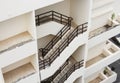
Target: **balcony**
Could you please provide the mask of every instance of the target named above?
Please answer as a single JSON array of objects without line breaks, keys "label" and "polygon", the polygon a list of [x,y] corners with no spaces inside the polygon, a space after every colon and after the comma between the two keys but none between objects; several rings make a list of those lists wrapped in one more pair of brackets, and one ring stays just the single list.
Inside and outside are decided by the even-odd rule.
[{"label": "balcony", "polygon": [[105,51],[102,52],[104,53],[102,53],[99,55],[88,61],[87,60],[86,67],[88,67],[96,63],[97,62],[98,62],[103,59],[107,57],[109,55],[105,53]]},{"label": "balcony", "polygon": [[89,83],[112,83],[116,80],[117,76],[118,75],[114,72],[108,67],[106,67],[103,71],[98,74],[94,79],[88,82]]},{"label": "balcony", "polygon": [[[89,33],[89,45],[88,43],[89,46],[87,47],[91,48],[96,45],[104,41],[105,41],[110,38],[118,34],[119,34],[119,30],[120,28],[119,24],[120,24],[119,22],[115,20],[115,21],[111,21],[109,18],[109,20],[108,24],[103,26],[103,27],[98,28],[94,30]],[[112,22],[113,24],[113,26],[110,26],[110,23]],[[101,39],[102,39],[102,40],[101,41]],[[99,41],[98,42],[98,40],[99,40]],[[97,42],[96,43],[96,41],[97,41]]]},{"label": "balcony", "polygon": [[19,47],[27,43],[32,41],[33,38],[32,37],[28,32],[25,32],[21,33],[17,35],[14,36],[2,41],[0,41],[0,54],[5,52],[16,48],[17,47]]},{"label": "balcony", "polygon": [[[104,67],[112,63],[120,58],[119,56],[120,52],[120,50],[116,45],[109,41],[108,42],[107,40],[106,45],[102,50],[100,54],[88,60],[87,59],[86,66],[86,71],[88,74],[87,73],[86,77],[92,74],[96,71],[99,70],[99,69]],[[100,65],[99,66],[99,67],[96,66]],[[107,64],[104,64],[105,63]]]},{"label": "balcony", "polygon": [[36,70],[35,65],[37,64],[33,64],[34,62],[35,56],[32,55],[32,56],[26,58],[16,62],[17,63],[14,63],[2,68],[3,77],[5,82],[6,83],[12,83],[17,82],[18,83],[23,80],[24,80],[28,77],[32,77],[31,76],[35,78],[35,74],[37,77],[36,72]]},{"label": "balcony", "polygon": [[34,23],[31,23],[32,19],[33,12],[29,12],[29,13],[24,14],[17,17],[12,18],[8,20],[4,21],[0,23],[1,30],[0,32],[2,35],[0,37],[0,55],[4,53],[12,50],[25,45],[25,44],[29,43],[33,41],[35,37],[34,30],[35,32],[33,25],[34,27]]}]

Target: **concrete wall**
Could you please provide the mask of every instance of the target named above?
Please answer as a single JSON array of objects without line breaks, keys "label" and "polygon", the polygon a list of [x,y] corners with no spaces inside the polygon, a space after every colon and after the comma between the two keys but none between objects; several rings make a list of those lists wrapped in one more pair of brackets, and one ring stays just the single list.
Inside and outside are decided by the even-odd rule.
[{"label": "concrete wall", "polygon": [[92,11],[92,17],[91,18],[92,22],[91,25],[92,23],[90,30],[91,31],[95,29],[99,28],[105,25],[106,23],[107,25],[108,19],[109,17],[110,19],[112,12],[113,14],[113,6],[114,2],[111,0],[109,1],[105,0],[107,1],[102,0],[98,1],[100,0],[96,1],[98,0],[93,0],[93,7],[91,11]]},{"label": "concrete wall", "polygon": [[0,1],[0,11],[1,9],[0,18],[0,22],[4,20],[9,19],[22,14],[35,10],[39,8],[42,8],[47,6],[50,5],[63,1],[64,0],[29,0],[31,1],[25,0],[11,0],[13,1],[3,0],[5,1]]},{"label": "concrete wall", "polygon": [[88,9],[89,11],[89,0],[70,0],[70,11],[71,17],[75,18],[74,19],[74,22],[78,25],[82,24],[80,23],[88,22],[88,17],[89,13]]},{"label": "concrete wall", "polygon": [[38,57],[37,59],[37,54],[35,54],[32,56],[31,57],[30,61],[36,71],[38,70],[37,67],[38,69],[37,61]]},{"label": "concrete wall", "polygon": [[102,53],[104,46],[105,48],[106,43],[105,45],[106,42],[103,42],[89,49],[88,52],[87,60],[89,60],[99,55],[100,53],[101,55],[101,51]]},{"label": "concrete wall", "polygon": [[54,36],[53,35],[49,35],[44,37],[43,37],[39,39],[38,40],[38,48],[44,48],[50,41]]},{"label": "concrete wall", "polygon": [[78,78],[73,82],[76,83],[82,83],[82,77],[80,77]]},{"label": "concrete wall", "polygon": [[2,73],[5,73],[14,69],[16,69],[16,68],[28,63],[31,61],[31,57],[32,56],[28,57],[22,60],[16,62],[7,66],[3,68],[2,69]]},{"label": "concrete wall", "polygon": [[29,12],[31,13],[26,15],[26,19],[27,25],[26,26],[28,31],[31,35],[34,39],[36,36],[36,31],[35,27],[36,29],[35,25],[36,27],[35,22],[35,16],[34,12]]},{"label": "concrete wall", "polygon": [[50,22],[43,24],[42,25],[37,27],[37,37],[38,39],[46,36],[52,34],[52,35],[56,35],[64,26],[64,25],[56,22],[50,21]]},{"label": "concrete wall", "polygon": [[28,57],[36,53],[36,49],[37,51],[35,44],[36,44],[34,40],[33,42],[30,42],[22,46],[18,47],[14,49],[1,54],[0,59],[0,67],[3,68],[9,65],[10,64],[16,63],[16,62]]},{"label": "concrete wall", "polygon": [[85,47],[86,46],[82,45],[81,46],[77,48],[77,50],[72,54],[72,58],[73,56],[75,60],[79,62],[80,61],[83,59],[84,59],[85,53]]},{"label": "concrete wall", "polygon": [[115,1],[114,6],[114,10],[116,13],[120,13],[120,0],[113,0]]},{"label": "concrete wall", "polygon": [[0,37],[0,41],[3,40],[7,39],[8,38],[16,35],[23,32],[28,31],[31,35],[31,36],[35,38],[35,34],[36,36],[35,32],[35,28],[34,19],[33,12],[29,12],[29,13],[19,16],[13,18],[2,22],[0,22],[0,26],[1,28],[0,33],[1,33]]},{"label": "concrete wall", "polygon": [[88,48],[90,48],[94,47],[94,46],[99,44],[99,43],[103,42],[116,35],[120,33],[119,29],[120,31],[120,26],[118,26],[110,30],[100,34],[100,35],[97,36],[92,38],[88,41]]},{"label": "concrete wall", "polygon": [[71,14],[69,14],[70,8],[70,1],[68,0],[64,0],[64,1],[53,5],[47,6],[43,8],[36,10],[36,15],[40,14],[44,12],[46,12],[52,10],[53,10],[60,13],[64,14],[68,16]]},{"label": "concrete wall", "polygon": [[2,70],[0,68],[0,83],[4,83],[4,78],[3,77]]},{"label": "concrete wall", "polygon": [[26,20],[27,22],[26,17],[26,15],[22,15],[8,20],[6,21],[4,21],[0,23],[0,28],[1,26],[0,31],[1,35],[0,36],[0,40],[3,40],[15,35],[25,31],[27,31],[27,25]]},{"label": "concrete wall", "polygon": [[91,75],[86,78],[85,79],[85,83],[91,82],[90,81],[95,79],[100,73],[101,72],[104,70],[102,69],[100,70],[96,72],[95,72]]},{"label": "concrete wall", "polygon": [[108,19],[111,15],[112,13],[112,11],[105,13],[99,16],[97,16],[93,18],[92,17],[92,21],[91,24],[92,22],[90,30],[91,31],[104,26],[106,23],[107,25]]}]

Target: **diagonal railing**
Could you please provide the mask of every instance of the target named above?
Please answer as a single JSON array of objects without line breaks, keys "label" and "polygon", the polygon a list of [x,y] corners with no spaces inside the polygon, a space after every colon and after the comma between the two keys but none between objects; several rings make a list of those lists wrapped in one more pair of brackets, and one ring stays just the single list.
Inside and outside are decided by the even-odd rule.
[{"label": "diagonal railing", "polygon": [[56,35],[44,48],[39,49],[40,53],[41,51],[42,53],[43,58],[53,47],[65,34],[69,29],[70,31],[72,18],[57,12],[53,11],[48,11],[50,12],[41,13],[43,14],[36,15],[36,25],[38,26],[46,22],[51,21],[55,21],[59,23],[64,24],[64,26]]},{"label": "diagonal railing", "polygon": [[83,67],[84,63],[84,60],[79,61],[81,62],[76,62],[64,75],[61,79],[59,79],[58,83],[64,83],[65,79],[66,81],[70,75],[76,70],[82,67]]},{"label": "diagonal railing", "polygon": [[41,82],[44,83],[48,81],[51,82],[56,78],[58,74],[60,74],[63,69],[70,63],[68,61],[70,60],[66,60],[66,62],[55,72],[52,76],[48,78]]},{"label": "diagonal railing", "polygon": [[83,32],[87,31],[87,23],[88,25],[87,21],[86,23],[80,25],[75,28],[67,37],[59,46],[57,49],[56,47],[56,49],[51,55],[51,56],[46,59],[42,60],[39,60],[39,67],[40,69],[44,69],[49,66],[51,65],[51,64],[62,52],[71,42],[74,38],[80,34],[85,33]]},{"label": "diagonal railing", "polygon": [[[71,66],[69,70],[59,79],[57,83],[64,83],[65,79],[66,81],[70,75],[76,70],[82,67],[83,67],[84,61],[84,60],[79,61],[81,62],[76,62],[75,64]],[[60,73],[61,75],[61,71],[65,69],[64,68],[68,65],[68,59],[61,68],[60,66],[60,69],[55,72],[54,75],[53,75],[50,77],[42,81],[42,83],[48,83],[46,82],[51,83],[55,83],[54,80]]]}]

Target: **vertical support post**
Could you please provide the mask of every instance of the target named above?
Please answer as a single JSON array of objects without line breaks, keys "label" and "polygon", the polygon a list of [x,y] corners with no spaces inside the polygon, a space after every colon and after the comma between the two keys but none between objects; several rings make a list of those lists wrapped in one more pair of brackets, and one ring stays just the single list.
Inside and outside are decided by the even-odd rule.
[{"label": "vertical support post", "polygon": [[67,47],[69,44],[69,37],[67,37]]},{"label": "vertical support post", "polygon": [[77,28],[77,35],[75,36],[78,36],[79,32],[79,25]]},{"label": "vertical support post", "polygon": [[45,69],[45,61],[44,60],[46,59],[42,60],[43,62],[43,69]]},{"label": "vertical support post", "polygon": [[51,64],[51,59],[49,58],[48,57],[49,61],[49,67]]},{"label": "vertical support post", "polygon": [[62,14],[60,14],[60,22],[62,25]]},{"label": "vertical support post", "polygon": [[52,49],[54,45],[53,44],[53,39],[51,42],[52,47]]},{"label": "vertical support post", "polygon": [[62,40],[62,29],[60,32],[60,37]]},{"label": "vertical support post", "polygon": [[44,52],[43,48],[41,48],[42,52],[42,57],[44,57]]},{"label": "vertical support post", "polygon": [[54,19],[54,11],[52,11],[52,22]]},{"label": "vertical support post", "polygon": [[40,25],[40,22],[39,15],[36,17],[38,18],[38,22],[37,25]]},{"label": "vertical support post", "polygon": [[60,48],[58,46],[58,52],[60,56]]},{"label": "vertical support post", "polygon": [[83,34],[84,25],[83,23],[82,26],[82,32]]}]

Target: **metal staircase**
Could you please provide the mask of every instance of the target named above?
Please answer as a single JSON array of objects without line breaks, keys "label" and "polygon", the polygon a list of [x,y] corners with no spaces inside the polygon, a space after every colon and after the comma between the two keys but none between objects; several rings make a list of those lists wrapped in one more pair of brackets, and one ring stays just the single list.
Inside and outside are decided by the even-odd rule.
[{"label": "metal staircase", "polygon": [[[39,52],[42,52],[42,56],[47,58],[42,59],[44,60],[39,60],[39,69],[42,70],[40,69],[44,69],[49,66],[50,66],[53,61],[59,56],[60,56],[60,55],[67,46],[69,46],[69,45],[72,41],[76,37],[80,34],[85,33],[83,32],[87,31],[87,24],[88,24],[87,22],[77,26],[75,29],[71,29],[71,24],[72,18],[61,14],[54,11],[50,11],[45,13],[44,13],[36,16],[36,25],[38,26],[42,24],[43,23],[50,21],[55,21],[65,25],[58,33],[45,47],[46,48],[43,48],[39,49]],[[52,52],[51,50],[52,48]],[[46,56],[47,54],[47,57]]]},{"label": "metal staircase", "polygon": [[42,81],[41,83],[64,83],[65,79],[66,81],[70,75],[76,70],[82,67],[83,67],[84,61],[85,60],[78,61],[80,62],[75,62],[74,60],[74,62],[68,59],[60,68],[60,69],[55,72],[52,76]]}]

